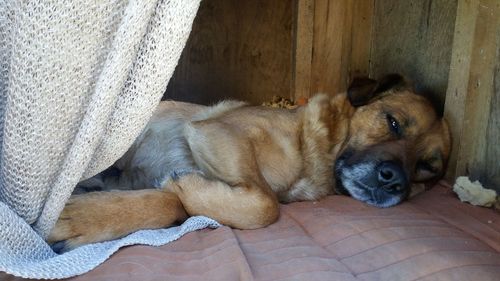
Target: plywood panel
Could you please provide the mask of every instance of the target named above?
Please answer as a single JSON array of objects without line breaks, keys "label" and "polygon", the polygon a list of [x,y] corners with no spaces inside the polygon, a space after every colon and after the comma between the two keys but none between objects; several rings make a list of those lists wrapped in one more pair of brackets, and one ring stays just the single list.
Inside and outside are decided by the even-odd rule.
[{"label": "plywood panel", "polygon": [[275,0],[271,1],[263,0],[204,0],[201,4],[192,32],[173,77],[169,84],[164,98],[204,103],[209,103],[226,98],[235,98],[257,103],[270,99],[274,95],[291,96],[292,58],[292,41],[293,1],[287,0]]},{"label": "plywood panel", "polygon": [[371,74],[375,77],[394,72],[398,72],[408,76],[414,80],[418,89],[422,91],[429,91],[437,94],[437,102],[442,106],[444,102],[447,85],[456,12],[457,0],[376,0],[375,4],[371,64]]}]

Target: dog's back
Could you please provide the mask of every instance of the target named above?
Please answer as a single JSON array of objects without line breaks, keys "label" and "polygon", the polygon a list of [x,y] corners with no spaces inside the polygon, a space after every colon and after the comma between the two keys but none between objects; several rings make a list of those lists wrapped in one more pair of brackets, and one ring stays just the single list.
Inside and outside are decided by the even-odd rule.
[{"label": "dog's back", "polygon": [[93,191],[126,190],[141,189],[154,187],[159,188],[163,186],[164,181],[168,180],[173,171],[193,170],[197,169],[183,131],[187,122],[209,119],[244,105],[242,102],[225,101],[211,107],[181,102],[167,101],[161,101],[149,122],[126,153],[111,167],[105,171],[91,178],[80,182],[75,190],[75,194]]}]

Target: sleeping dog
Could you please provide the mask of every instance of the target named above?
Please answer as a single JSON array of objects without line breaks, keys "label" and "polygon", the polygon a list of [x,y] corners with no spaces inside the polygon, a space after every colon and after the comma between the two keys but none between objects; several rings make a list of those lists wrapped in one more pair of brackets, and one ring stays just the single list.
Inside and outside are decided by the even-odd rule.
[{"label": "sleeping dog", "polygon": [[450,133],[446,122],[438,116],[428,100],[416,94],[400,75],[389,75],[378,81],[367,78],[355,79],[347,91],[332,97],[320,94],[312,97],[307,105],[291,110],[249,106],[241,102],[225,101],[211,107],[171,101],[161,102],[147,126],[128,151],[113,167],[120,172],[106,176],[100,175],[90,181],[99,181],[105,190],[123,189],[119,191],[92,192],[71,197],[48,239],[49,243],[57,243],[59,249],[67,250],[83,244],[118,238],[140,229],[162,228],[184,220],[189,216],[205,215],[233,228],[250,229],[264,227],[276,221],[279,215],[279,203],[319,199],[330,194],[344,194],[377,207],[388,207],[398,204],[408,196],[412,182],[427,182],[442,176],[450,150]]}]

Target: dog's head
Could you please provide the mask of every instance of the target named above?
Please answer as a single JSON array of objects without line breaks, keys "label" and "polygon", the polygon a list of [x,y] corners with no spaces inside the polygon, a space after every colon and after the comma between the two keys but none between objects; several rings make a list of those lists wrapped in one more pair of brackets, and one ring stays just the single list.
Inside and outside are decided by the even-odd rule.
[{"label": "dog's head", "polygon": [[350,195],[356,199],[378,207],[388,207],[399,203],[409,195],[411,182],[425,182],[435,180],[443,175],[450,150],[450,133],[446,122],[436,114],[434,108],[427,99],[422,96],[415,94],[400,75],[393,74],[385,77],[379,81],[366,78],[355,79],[347,91],[347,98],[352,106],[347,135],[337,155],[334,166],[337,192]]}]

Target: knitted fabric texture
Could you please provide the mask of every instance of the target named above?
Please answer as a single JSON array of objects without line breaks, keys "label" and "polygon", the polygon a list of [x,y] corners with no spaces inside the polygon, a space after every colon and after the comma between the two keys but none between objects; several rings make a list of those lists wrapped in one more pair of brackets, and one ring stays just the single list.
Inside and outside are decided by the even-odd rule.
[{"label": "knitted fabric texture", "polygon": [[[43,240],[52,228],[77,182],[96,174],[113,164],[128,148],[144,127],[160,99],[174,70],[189,34],[200,0],[76,0],[72,1],[58,0],[34,1],[0,0],[0,270],[16,275],[34,278],[64,278],[90,270],[117,249],[117,244],[105,243],[79,249],[74,253],[57,256]],[[193,229],[213,224],[213,221],[201,219],[183,229]],[[128,240],[124,243],[155,243],[141,239]]]}]

